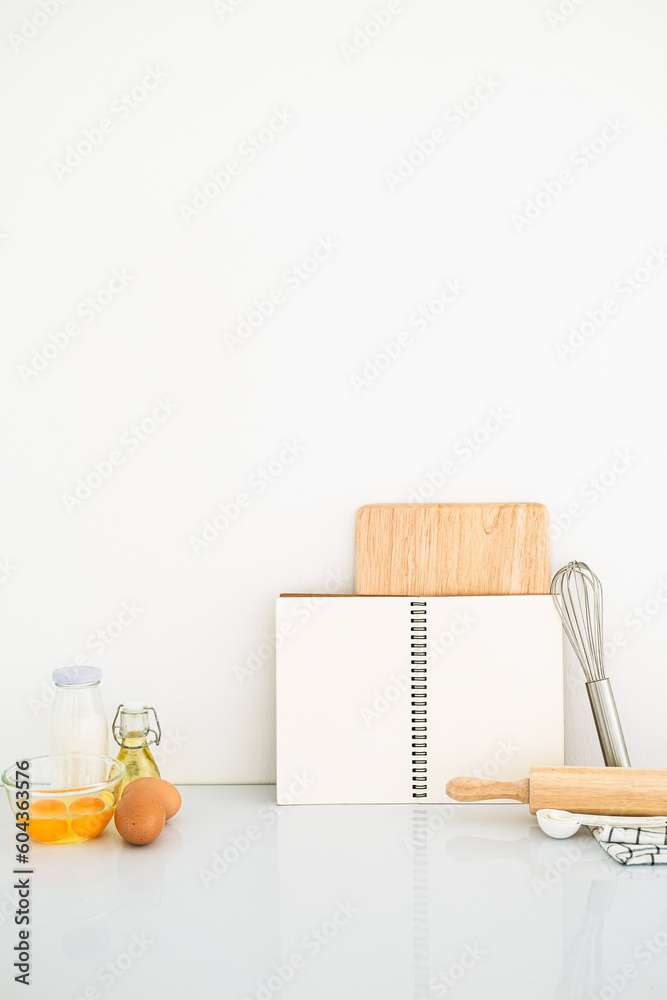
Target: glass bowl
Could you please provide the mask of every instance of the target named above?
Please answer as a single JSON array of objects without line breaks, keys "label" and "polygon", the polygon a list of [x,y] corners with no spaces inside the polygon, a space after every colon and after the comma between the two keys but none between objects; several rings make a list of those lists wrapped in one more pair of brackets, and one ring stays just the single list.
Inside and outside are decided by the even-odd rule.
[{"label": "glass bowl", "polygon": [[111,819],[120,796],[120,784],[125,772],[125,766],[119,761],[109,757],[79,754],[43,756],[17,762],[2,773],[2,780],[8,795],[9,804],[20,830],[27,832],[32,839],[41,843],[71,844],[83,842],[97,837],[106,827]]}]

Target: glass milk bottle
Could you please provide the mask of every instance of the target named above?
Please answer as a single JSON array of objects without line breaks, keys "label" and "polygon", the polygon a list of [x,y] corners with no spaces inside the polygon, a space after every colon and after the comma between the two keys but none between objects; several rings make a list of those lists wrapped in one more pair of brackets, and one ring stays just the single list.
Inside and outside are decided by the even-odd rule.
[{"label": "glass milk bottle", "polygon": [[[160,777],[160,772],[150,749],[150,745],[159,745],[161,737],[160,725],[154,708],[145,706],[143,702],[137,701],[119,705],[114,720],[112,728],[114,738],[120,747],[117,759],[125,765],[126,772],[121,782],[121,794],[126,785],[133,780],[142,777]],[[152,710],[156,728],[151,730],[149,714]]]},{"label": "glass milk bottle", "polygon": [[56,688],[56,694],[52,708],[50,726],[50,755],[77,754],[109,756],[108,724],[99,687],[102,676],[101,668],[90,666],[72,666],[55,669],[52,675]]}]

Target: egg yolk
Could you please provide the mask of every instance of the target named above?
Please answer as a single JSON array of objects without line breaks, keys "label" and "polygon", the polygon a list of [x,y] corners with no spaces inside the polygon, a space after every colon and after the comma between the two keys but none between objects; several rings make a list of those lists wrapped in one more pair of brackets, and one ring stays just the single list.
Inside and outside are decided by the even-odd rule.
[{"label": "egg yolk", "polygon": [[30,816],[39,819],[52,819],[64,815],[67,810],[66,804],[62,800],[46,799],[35,800],[30,807]]},{"label": "egg yolk", "polygon": [[113,795],[105,791],[96,796],[81,796],[73,800],[39,799],[30,805],[27,833],[36,841],[44,843],[74,843],[96,837],[104,830],[113,816],[115,801]]},{"label": "egg yolk", "polygon": [[62,820],[31,820],[29,824],[28,832],[31,838],[39,842],[46,843],[58,842],[64,840],[68,837],[68,825],[66,821]]},{"label": "egg yolk", "polygon": [[70,813],[76,816],[91,816],[104,810],[105,804],[103,800],[96,797],[89,796],[79,798],[73,801],[69,806]]},{"label": "egg yolk", "polygon": [[94,815],[83,816],[72,820],[71,823],[72,832],[78,837],[86,839],[92,839],[98,836],[105,828],[108,824],[113,814],[113,809],[107,809]]},{"label": "egg yolk", "polygon": [[67,811],[66,805],[62,800],[43,799],[34,801],[30,808],[30,818],[28,822],[28,833],[34,840],[44,843],[51,843],[64,840],[68,835],[68,824],[66,820],[61,818]]}]

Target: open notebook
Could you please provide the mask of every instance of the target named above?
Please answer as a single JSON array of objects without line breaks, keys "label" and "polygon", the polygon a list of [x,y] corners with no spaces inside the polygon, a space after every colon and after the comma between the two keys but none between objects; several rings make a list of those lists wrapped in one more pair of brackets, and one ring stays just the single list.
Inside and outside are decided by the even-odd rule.
[{"label": "open notebook", "polygon": [[277,799],[279,803],[448,803],[444,785],[451,777],[467,774],[503,780],[526,778],[532,765],[563,765],[563,673],[561,624],[549,595],[474,597],[281,597],[276,601],[277,757]]}]

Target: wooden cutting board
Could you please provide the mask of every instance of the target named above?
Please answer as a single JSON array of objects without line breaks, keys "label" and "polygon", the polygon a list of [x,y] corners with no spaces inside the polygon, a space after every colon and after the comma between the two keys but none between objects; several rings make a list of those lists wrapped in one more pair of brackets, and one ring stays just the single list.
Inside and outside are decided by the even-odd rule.
[{"label": "wooden cutting board", "polygon": [[374,504],[361,507],[357,512],[355,546],[355,587],[357,595],[424,596],[464,596],[548,594],[550,590],[549,514],[545,506],[538,503],[500,503],[496,504]]}]

